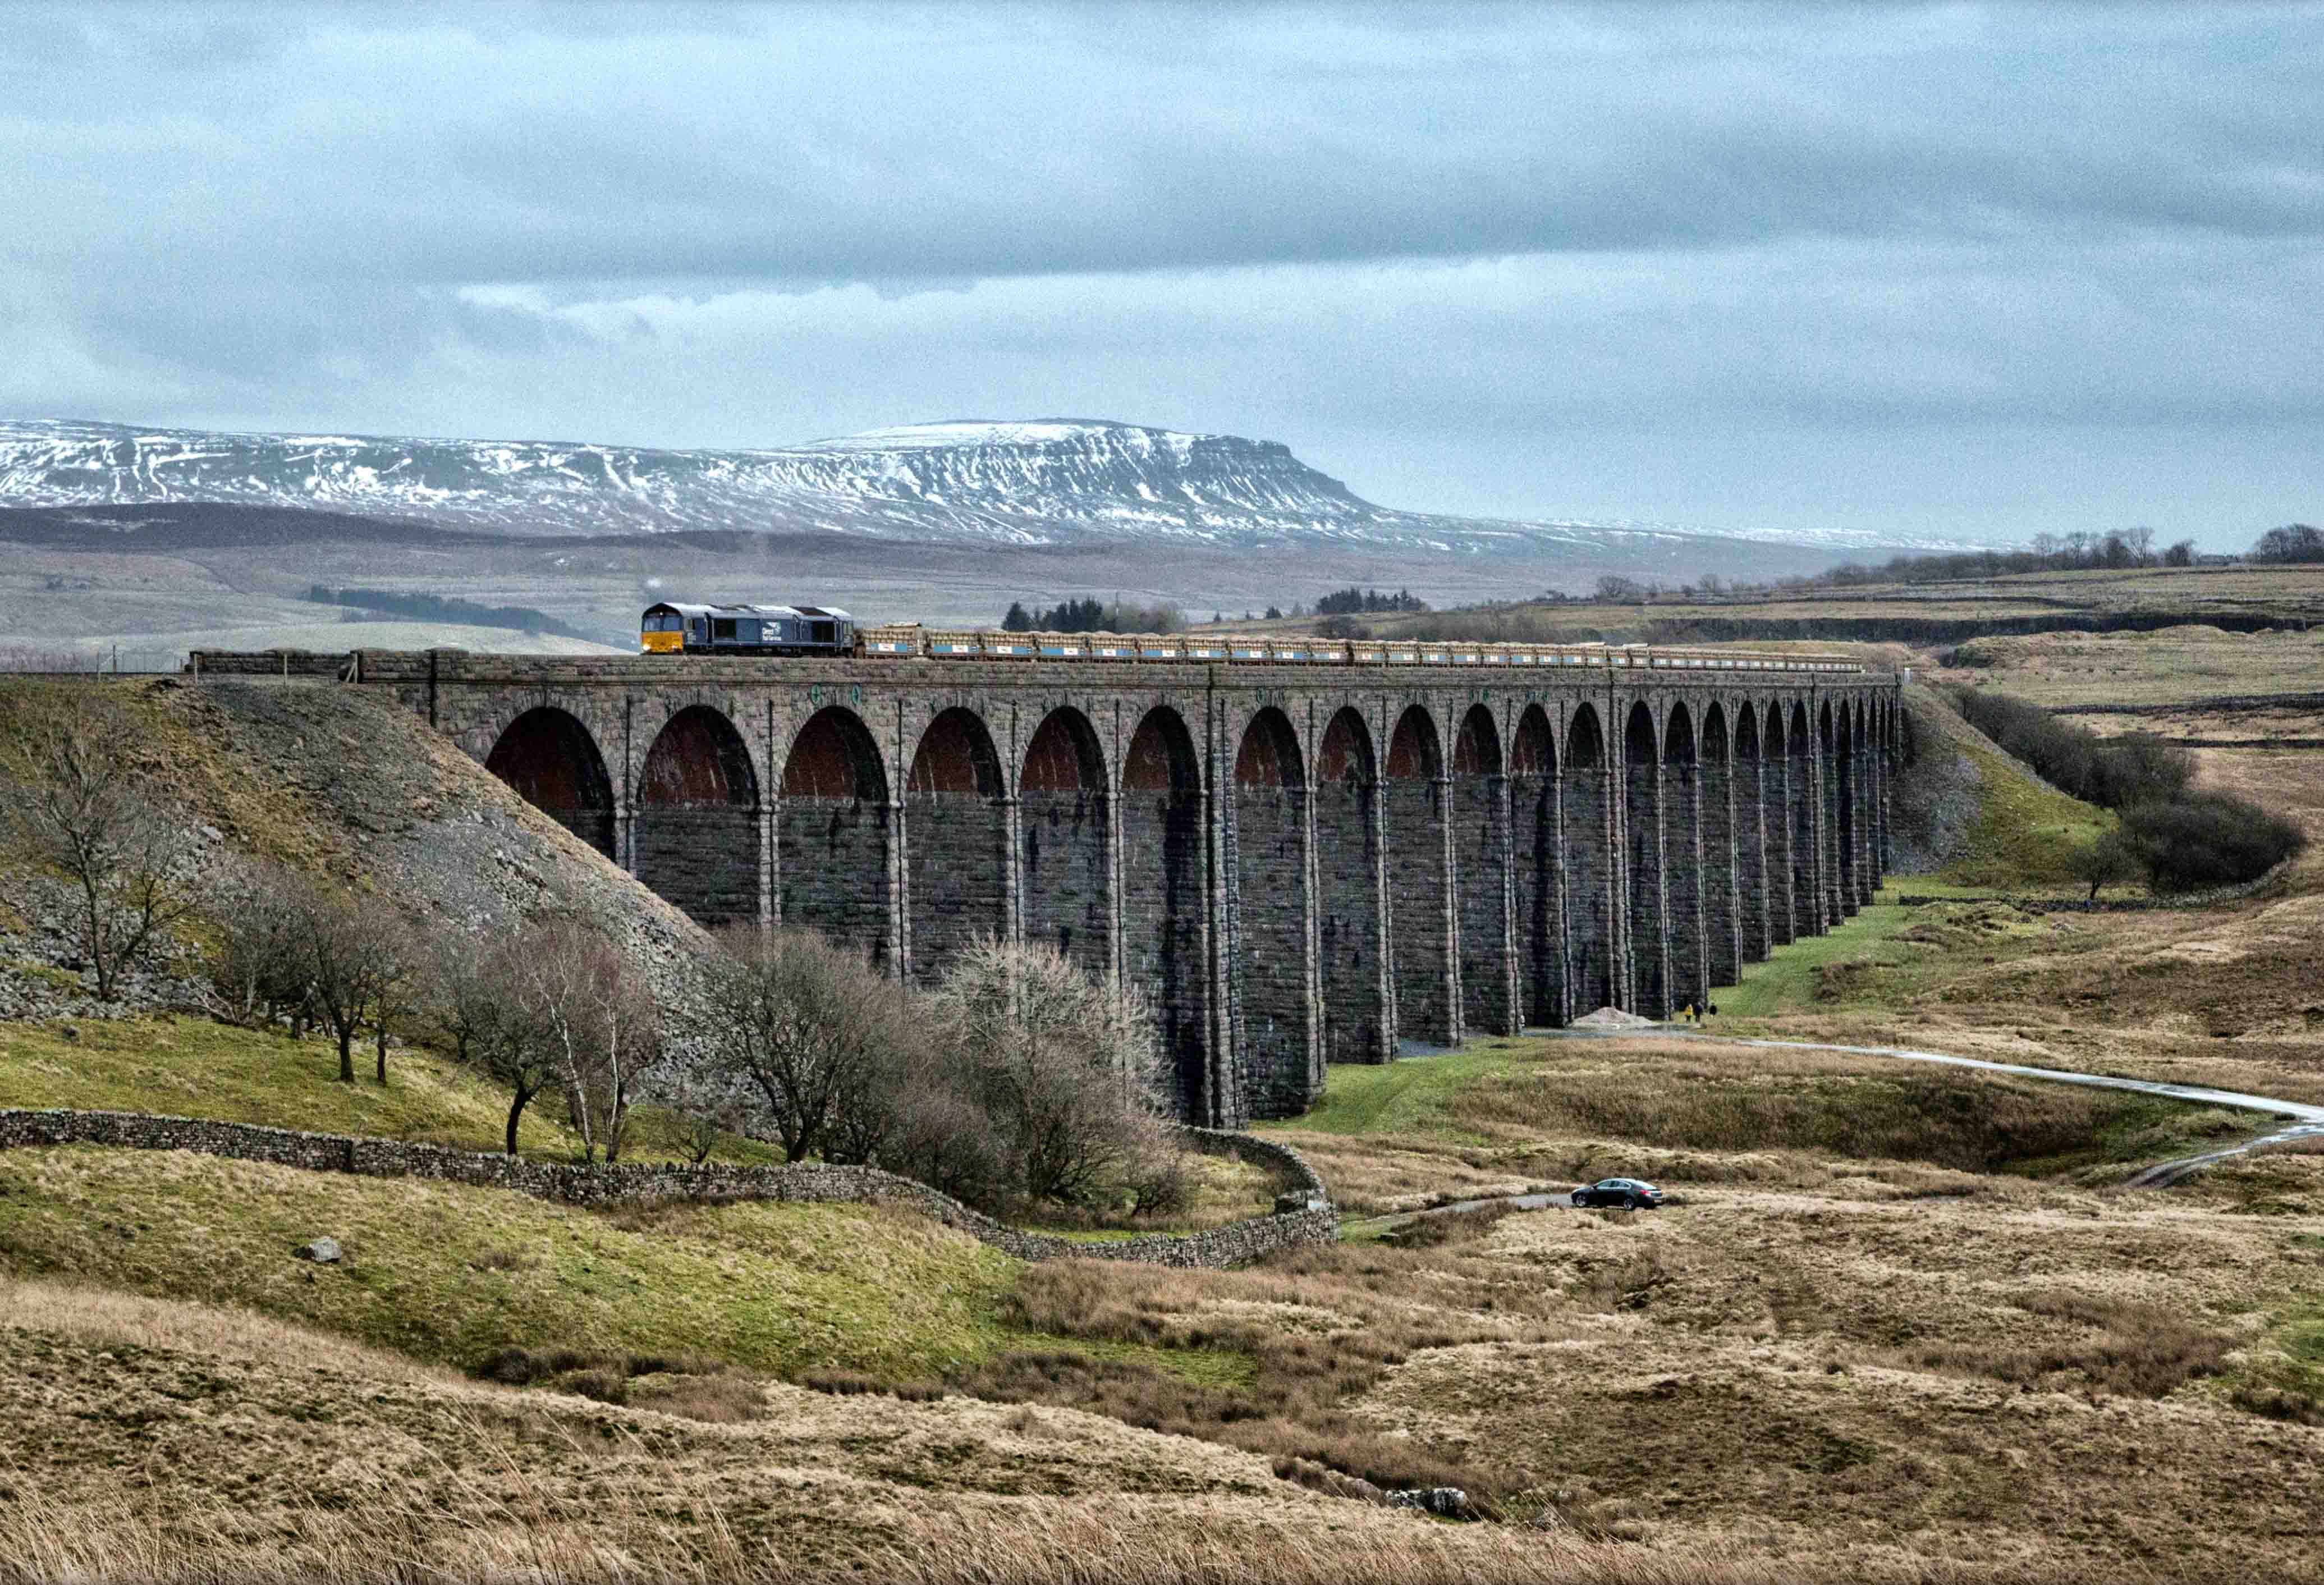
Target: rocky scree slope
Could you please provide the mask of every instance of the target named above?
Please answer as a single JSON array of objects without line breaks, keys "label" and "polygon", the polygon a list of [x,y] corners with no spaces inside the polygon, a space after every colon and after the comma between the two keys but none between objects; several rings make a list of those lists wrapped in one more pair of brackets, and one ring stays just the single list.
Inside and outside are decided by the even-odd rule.
[{"label": "rocky scree slope", "polygon": [[[346,887],[425,930],[498,941],[542,911],[571,909],[595,921],[650,981],[667,1013],[698,1006],[702,954],[715,949],[697,926],[546,816],[407,711],[367,690],[153,679],[0,680],[0,733],[19,714],[10,692],[38,687],[100,689],[134,733],[133,758],[165,808],[198,839],[186,880],[197,897],[234,885],[244,860],[266,860]],[[18,872],[7,877],[11,907],[0,909],[0,1017],[73,1016],[188,1003],[198,954],[189,945],[162,972],[136,981],[127,1008],[104,1009],[88,1000],[64,920],[69,899],[51,880]]]}]

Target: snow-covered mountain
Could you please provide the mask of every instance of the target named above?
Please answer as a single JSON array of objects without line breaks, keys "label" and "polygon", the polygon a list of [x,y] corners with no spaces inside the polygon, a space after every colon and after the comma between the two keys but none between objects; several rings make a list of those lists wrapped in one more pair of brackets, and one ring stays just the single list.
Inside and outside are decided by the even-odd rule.
[{"label": "snow-covered mountain", "polygon": [[1222,547],[1271,545],[1536,558],[1563,549],[1653,558],[1708,539],[1844,551],[1885,543],[1869,535],[1792,536],[1637,523],[1496,521],[1392,510],[1369,503],[1272,441],[1186,434],[1106,421],[1053,419],[1025,422],[964,421],[908,426],[771,450],[667,450],[584,444],[198,432],[58,420],[0,420],[0,506],[60,507],[199,502],[319,509],[515,534],[603,534],[702,530],[838,532],[908,539],[1069,546],[1098,539]]}]

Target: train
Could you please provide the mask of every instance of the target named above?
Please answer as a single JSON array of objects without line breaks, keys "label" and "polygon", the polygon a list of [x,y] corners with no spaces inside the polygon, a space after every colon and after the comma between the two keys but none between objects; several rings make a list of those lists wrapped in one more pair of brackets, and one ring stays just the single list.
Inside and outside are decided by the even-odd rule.
[{"label": "train", "polygon": [[1253,663],[1308,665],[1568,668],[1746,670],[1862,673],[1864,663],[1844,655],[1594,643],[1542,644],[1482,640],[1349,640],[1266,633],[1155,634],[1015,632],[990,630],[927,628],[918,623],[860,624],[844,609],[810,606],[660,603],[647,608],[641,617],[641,652],[649,655],[818,656],[872,659],[991,659],[1028,661]]}]

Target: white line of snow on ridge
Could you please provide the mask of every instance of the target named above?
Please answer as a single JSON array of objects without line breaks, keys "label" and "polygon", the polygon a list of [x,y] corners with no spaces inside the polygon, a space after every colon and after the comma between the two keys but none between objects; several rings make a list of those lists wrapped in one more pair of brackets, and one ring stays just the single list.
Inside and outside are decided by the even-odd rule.
[{"label": "white line of snow on ridge", "polygon": [[880,450],[945,447],[967,444],[999,446],[1057,443],[1095,436],[1114,437],[1137,442],[1148,438],[1180,450],[1201,437],[1097,420],[954,420],[885,428],[810,442],[790,449],[807,451]]}]

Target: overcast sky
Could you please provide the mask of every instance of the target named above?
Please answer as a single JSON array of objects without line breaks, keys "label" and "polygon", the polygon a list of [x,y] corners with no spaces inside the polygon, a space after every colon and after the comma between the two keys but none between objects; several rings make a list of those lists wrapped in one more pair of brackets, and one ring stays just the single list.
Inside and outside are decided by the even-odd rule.
[{"label": "overcast sky", "polygon": [[2137,524],[2238,548],[2273,523],[2324,520],[2324,10],[2246,5],[1314,9],[1262,6],[307,9],[76,5],[0,7],[0,413],[227,428],[765,447],[923,419],[1068,415],[1272,438],[1384,504],[1504,516],[1620,518],[1759,529],[1852,527],[1986,540]]}]

